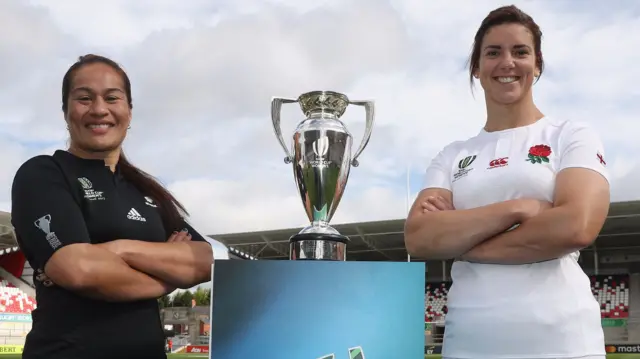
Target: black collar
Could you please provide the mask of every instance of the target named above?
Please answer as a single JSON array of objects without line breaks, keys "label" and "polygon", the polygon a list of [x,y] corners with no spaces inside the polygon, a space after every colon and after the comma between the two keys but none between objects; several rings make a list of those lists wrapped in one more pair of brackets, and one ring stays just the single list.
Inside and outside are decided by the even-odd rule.
[{"label": "black collar", "polygon": [[120,179],[122,178],[121,169],[120,163],[116,164],[115,170],[113,173],[111,170],[106,164],[104,160],[100,159],[88,159],[79,157],[65,150],[55,150],[54,156],[71,162],[82,168],[95,168],[97,169],[102,168],[110,173],[114,174],[116,178]]}]

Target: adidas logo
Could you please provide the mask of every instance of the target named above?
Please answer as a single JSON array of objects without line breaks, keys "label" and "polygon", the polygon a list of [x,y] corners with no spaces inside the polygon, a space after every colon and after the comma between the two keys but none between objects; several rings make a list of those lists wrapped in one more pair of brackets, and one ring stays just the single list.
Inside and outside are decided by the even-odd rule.
[{"label": "adidas logo", "polygon": [[128,212],[127,217],[128,219],[133,220],[144,222],[146,222],[146,219],[134,208],[130,208],[132,209]]}]

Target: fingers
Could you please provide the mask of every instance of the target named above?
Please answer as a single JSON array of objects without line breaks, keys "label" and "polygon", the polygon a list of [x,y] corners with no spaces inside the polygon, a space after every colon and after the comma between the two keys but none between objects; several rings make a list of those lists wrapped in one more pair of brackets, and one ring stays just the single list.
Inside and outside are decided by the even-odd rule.
[{"label": "fingers", "polygon": [[431,203],[441,210],[453,210],[453,206],[446,200],[442,197],[438,196],[439,197],[432,197],[428,199],[430,203]]},{"label": "fingers", "polygon": [[422,203],[423,212],[431,211],[450,210],[454,209],[453,205],[446,200],[442,197],[438,196],[439,197],[428,197],[426,201]]},{"label": "fingers", "polygon": [[423,202],[422,205],[423,212],[432,212],[439,211],[439,209],[434,205],[428,202]]},{"label": "fingers", "polygon": [[178,232],[178,231],[173,232],[172,234],[167,241],[168,242],[173,242],[190,241],[192,237],[186,230],[183,230]]},{"label": "fingers", "polygon": [[44,272],[43,270],[38,269],[37,271],[36,280],[42,282],[44,286],[49,287],[53,286],[54,284]]}]

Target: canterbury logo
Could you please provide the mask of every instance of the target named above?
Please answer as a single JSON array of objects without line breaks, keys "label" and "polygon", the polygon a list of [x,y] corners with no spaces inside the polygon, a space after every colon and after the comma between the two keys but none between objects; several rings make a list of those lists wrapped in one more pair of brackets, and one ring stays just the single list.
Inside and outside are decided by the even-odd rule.
[{"label": "canterbury logo", "polygon": [[477,156],[475,155],[471,156],[469,156],[460,161],[459,160],[458,167],[459,169],[463,169],[471,165],[475,160]]},{"label": "canterbury logo", "polygon": [[327,136],[324,136],[319,138],[313,143],[312,148],[313,146],[313,151],[318,157],[322,157],[326,155],[328,151],[329,145],[329,140]]},{"label": "canterbury logo", "polygon": [[504,157],[506,158],[500,158],[492,160],[489,165],[489,169],[507,166],[508,164],[508,157]]}]

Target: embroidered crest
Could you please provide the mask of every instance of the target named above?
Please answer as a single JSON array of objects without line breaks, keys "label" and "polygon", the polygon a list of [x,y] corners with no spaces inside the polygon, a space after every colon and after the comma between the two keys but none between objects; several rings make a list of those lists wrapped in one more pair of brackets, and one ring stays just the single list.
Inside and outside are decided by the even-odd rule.
[{"label": "embroidered crest", "polygon": [[533,146],[529,149],[528,157],[525,161],[529,161],[533,164],[540,163],[549,163],[549,157],[552,153],[550,146],[541,144]]}]

